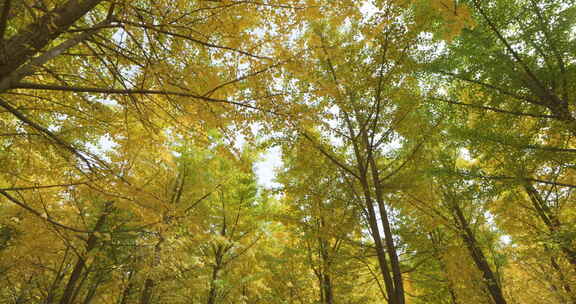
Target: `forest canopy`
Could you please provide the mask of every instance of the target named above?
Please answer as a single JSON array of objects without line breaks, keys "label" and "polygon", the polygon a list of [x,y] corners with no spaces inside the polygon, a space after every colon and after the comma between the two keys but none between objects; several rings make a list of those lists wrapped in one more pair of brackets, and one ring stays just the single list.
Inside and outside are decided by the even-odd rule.
[{"label": "forest canopy", "polygon": [[[261,0],[0,0],[0,304],[180,303],[419,304],[576,304],[576,125],[576,0]],[[272,150],[279,166],[259,172]]]}]

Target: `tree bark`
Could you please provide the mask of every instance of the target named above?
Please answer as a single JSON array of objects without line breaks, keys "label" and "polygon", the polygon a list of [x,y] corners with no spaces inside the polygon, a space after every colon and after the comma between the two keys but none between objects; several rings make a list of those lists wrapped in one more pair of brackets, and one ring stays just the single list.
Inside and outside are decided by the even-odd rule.
[{"label": "tree bark", "polygon": [[108,202],[110,203],[106,203],[103,213],[99,218],[95,226],[94,231],[89,237],[87,241],[85,257],[78,257],[78,260],[71,274],[63,294],[59,303],[62,304],[68,304],[72,301],[72,297],[75,293],[76,284],[80,278],[83,271],[86,266],[86,262],[85,259],[96,246],[98,241],[98,238],[95,233],[100,231],[105,222],[106,218],[111,211],[112,207],[112,203]]},{"label": "tree bark", "polygon": [[131,270],[129,275],[127,284],[125,288],[123,289],[122,294],[122,295],[118,304],[126,304],[128,303],[128,299],[130,295],[130,293],[134,285],[132,281],[133,276],[135,271]]},{"label": "tree bark", "polygon": [[36,21],[26,27],[5,42],[4,48],[5,56],[10,59],[0,64],[0,81],[9,75],[52,41],[58,37],[97,5],[103,0],[70,0],[49,12],[48,12]]},{"label": "tree bark", "polygon": [[219,273],[221,269],[222,258],[224,249],[222,245],[218,245],[217,249],[215,253],[215,264],[213,267],[212,271],[212,275],[210,284],[210,288],[207,301],[207,304],[213,304],[216,302],[217,292],[218,290],[217,285],[217,281],[219,277]]},{"label": "tree bark", "polygon": [[464,216],[460,207],[454,202],[452,205],[452,210],[459,227],[461,230],[461,236],[477,268],[482,274],[483,279],[492,299],[495,304],[505,304],[507,303],[504,297],[496,276],[492,270],[476,239],[474,234],[471,229],[467,220]]},{"label": "tree bark", "polygon": [[[144,288],[142,292],[141,301],[140,299],[140,304],[151,304],[152,295],[154,288],[156,284],[155,280],[149,276],[145,280]],[[156,244],[154,248],[154,255],[152,265],[152,269],[156,268],[160,264],[162,244],[164,240],[160,234],[160,239]]]},{"label": "tree bark", "polygon": [[370,231],[375,244],[375,247],[381,273],[383,277],[387,295],[389,296],[387,300],[389,304],[397,304],[396,299],[394,295],[396,294],[395,288],[386,259],[386,255],[377,222],[375,209],[373,201],[368,188],[368,182],[364,180],[361,183],[364,189],[364,196],[367,212],[368,210],[368,219]]},{"label": "tree bark", "polygon": [[393,279],[395,303],[400,304],[404,304],[405,302],[403,282],[398,255],[396,249],[393,238],[393,235],[386,206],[384,201],[378,169],[370,151],[369,162],[376,194],[376,200],[378,204],[380,214],[385,238],[386,248],[390,261]]},{"label": "tree bark", "polygon": [[[532,203],[537,214],[547,227],[551,234],[556,234],[561,229],[562,223],[556,214],[552,211],[548,205],[540,195],[533,185],[528,184],[523,187],[529,196]],[[569,263],[570,263],[576,272],[576,251],[564,242],[560,242],[559,245],[561,250],[564,254]]]},{"label": "tree bark", "polygon": [[[330,274],[331,264],[330,258],[328,250],[328,241],[321,238],[318,238],[320,249],[320,255],[322,262],[322,266],[320,276],[321,285],[323,297],[323,303],[328,304],[334,304],[334,299],[333,288]],[[320,220],[320,227],[324,227],[324,221],[322,217]]]}]

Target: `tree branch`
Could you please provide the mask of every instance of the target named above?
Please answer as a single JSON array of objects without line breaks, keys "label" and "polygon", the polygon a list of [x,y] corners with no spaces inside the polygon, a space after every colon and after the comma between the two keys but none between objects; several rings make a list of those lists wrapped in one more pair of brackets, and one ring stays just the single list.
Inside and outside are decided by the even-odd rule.
[{"label": "tree branch", "polygon": [[28,118],[28,117],[13,107],[7,102],[1,99],[0,100],[0,107],[2,107],[15,116],[22,122],[43,134],[55,143],[79,158],[81,160],[92,170],[93,165],[79,150],[60,138],[52,132]]},{"label": "tree branch", "polygon": [[519,116],[526,116],[538,118],[556,119],[557,117],[553,115],[535,114],[513,111],[504,110],[492,107],[485,106],[465,103],[451,100],[449,99],[435,96],[431,97],[431,99],[457,105],[461,105],[495,112],[507,114]]},{"label": "tree branch", "polygon": [[132,22],[127,20],[115,20],[121,23],[137,27],[148,29],[153,31],[171,36],[180,38],[202,45],[206,47],[227,50],[258,59],[272,60],[272,58],[263,56],[255,55],[245,51],[230,47],[218,45],[207,42],[202,41],[193,37],[185,35],[164,30],[154,26],[141,23]]},{"label": "tree branch", "polygon": [[50,60],[60,55],[67,50],[88,38],[99,30],[99,26],[105,25],[109,23],[109,21],[105,20],[93,29],[77,35],[69,39],[55,47],[30,60],[27,64],[19,68],[6,77],[2,78],[0,85],[0,92],[10,89],[12,84],[16,84],[25,77],[33,74],[36,68],[41,67]]},{"label": "tree branch", "polygon": [[159,95],[187,97],[215,103],[223,103],[232,104],[238,106],[271,113],[274,114],[279,114],[271,110],[267,110],[247,104],[223,99],[218,99],[200,95],[184,92],[165,90],[130,89],[99,88],[97,87],[76,87],[53,85],[49,85],[21,82],[14,85],[10,88],[19,89],[44,90],[53,91],[64,91],[82,93],[96,93],[107,94],[130,95]]},{"label": "tree branch", "polygon": [[95,7],[104,0],[69,0],[46,14],[17,33],[4,43],[5,47],[5,56],[11,60],[0,65],[0,75],[4,76],[9,75],[28,60],[35,54],[46,46],[60,35]]},{"label": "tree branch", "polygon": [[525,182],[534,182],[543,184],[552,185],[570,188],[572,189],[576,189],[576,185],[564,183],[555,182],[532,178],[520,177],[505,176],[501,175],[497,176],[484,175],[474,174],[459,174],[464,177],[475,178],[494,180],[504,180],[513,181],[515,180]]},{"label": "tree branch", "polygon": [[64,229],[80,233],[92,233],[93,231],[84,230],[71,227],[65,225],[55,221],[43,215],[39,212],[22,202],[13,197],[6,192],[2,190],[0,190],[0,194],[7,198],[8,200],[24,209],[38,217],[54,225]]},{"label": "tree branch", "polygon": [[14,191],[31,190],[44,189],[51,188],[66,187],[80,185],[86,184],[88,182],[76,182],[74,183],[63,184],[45,185],[21,187],[0,188],[0,191]]}]

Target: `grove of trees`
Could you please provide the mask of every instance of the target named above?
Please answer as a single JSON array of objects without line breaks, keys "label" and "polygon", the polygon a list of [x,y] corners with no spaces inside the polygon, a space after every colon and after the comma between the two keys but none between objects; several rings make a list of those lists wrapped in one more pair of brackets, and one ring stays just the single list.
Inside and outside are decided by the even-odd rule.
[{"label": "grove of trees", "polygon": [[[576,304],[576,117],[576,1],[570,0],[111,0],[0,0],[0,304],[44,303],[73,304],[231,303],[302,304]],[[264,181],[254,171],[271,148],[280,151],[275,181]]]}]

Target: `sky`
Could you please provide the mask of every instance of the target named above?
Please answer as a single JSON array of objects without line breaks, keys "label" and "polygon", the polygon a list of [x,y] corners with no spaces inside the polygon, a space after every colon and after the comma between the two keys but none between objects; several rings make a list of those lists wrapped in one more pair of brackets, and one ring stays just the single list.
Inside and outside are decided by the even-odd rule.
[{"label": "sky", "polygon": [[282,167],[281,152],[280,146],[270,148],[261,156],[261,160],[255,163],[254,167],[254,171],[256,175],[258,184],[263,187],[268,188],[268,189],[280,186],[281,185],[275,182],[275,170]]}]

